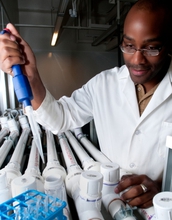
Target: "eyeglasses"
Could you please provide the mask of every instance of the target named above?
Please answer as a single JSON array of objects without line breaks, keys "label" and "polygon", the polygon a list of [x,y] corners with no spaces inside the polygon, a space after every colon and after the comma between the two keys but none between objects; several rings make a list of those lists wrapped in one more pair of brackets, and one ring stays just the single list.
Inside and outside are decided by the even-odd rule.
[{"label": "eyeglasses", "polygon": [[140,51],[144,56],[158,56],[162,48],[162,47],[155,49],[137,49],[132,47],[124,46],[120,45],[120,48],[123,53],[129,54],[133,55],[136,51]]}]

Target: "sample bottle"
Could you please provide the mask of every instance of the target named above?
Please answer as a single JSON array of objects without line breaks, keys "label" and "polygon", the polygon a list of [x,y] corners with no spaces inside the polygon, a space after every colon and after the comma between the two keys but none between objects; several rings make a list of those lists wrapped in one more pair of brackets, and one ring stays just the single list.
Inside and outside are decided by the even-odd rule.
[{"label": "sample bottle", "polygon": [[62,177],[61,178],[60,174],[58,178],[56,174],[56,176],[57,177],[49,176],[45,178],[44,187],[45,193],[48,195],[50,195],[61,200],[66,202],[67,204],[67,205],[63,210],[63,214],[68,218],[66,219],[70,220],[72,219],[70,213],[68,204],[67,199],[66,191],[64,183]]}]

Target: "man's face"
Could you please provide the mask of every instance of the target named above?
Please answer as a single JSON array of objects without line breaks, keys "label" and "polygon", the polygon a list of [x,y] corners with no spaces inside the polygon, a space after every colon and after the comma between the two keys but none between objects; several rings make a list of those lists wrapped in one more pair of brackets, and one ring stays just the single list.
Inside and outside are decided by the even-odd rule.
[{"label": "man's face", "polygon": [[137,51],[133,54],[129,54],[123,53],[125,63],[129,70],[132,79],[135,84],[149,85],[149,87],[153,87],[157,82],[160,74],[165,74],[161,71],[164,66],[167,60],[168,55],[166,46],[165,46],[163,37],[167,33],[164,30],[163,18],[161,21],[162,12],[158,12],[152,13],[148,11],[140,10],[129,14],[125,22],[124,27],[123,40],[122,45],[124,46],[131,47],[137,49],[154,49],[161,48],[158,56],[148,56],[144,55],[141,51]]}]

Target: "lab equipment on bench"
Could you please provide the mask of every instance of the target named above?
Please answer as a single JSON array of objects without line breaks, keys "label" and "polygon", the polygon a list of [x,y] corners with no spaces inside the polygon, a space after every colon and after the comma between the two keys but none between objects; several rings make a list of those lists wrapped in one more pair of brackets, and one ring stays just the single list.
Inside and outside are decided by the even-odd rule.
[{"label": "lab equipment on bench", "polygon": [[79,220],[89,220],[93,219],[98,220],[104,220],[100,210],[101,204],[101,194],[103,179],[103,177],[101,173],[96,171],[83,171],[77,163],[77,162],[73,154],[69,145],[66,137],[64,133],[60,134],[58,134],[59,141],[62,151],[67,168],[68,173],[65,180],[66,188],[68,194],[74,201],[76,209],[78,214]]},{"label": "lab equipment on bench", "polygon": [[7,181],[10,186],[12,180],[17,177],[22,175],[21,174],[20,168],[21,170],[21,164],[25,149],[26,145],[30,132],[30,128],[26,120],[26,116],[24,115],[23,115],[19,117],[19,121],[22,128],[22,131],[19,139],[11,157],[10,160],[7,165],[3,168],[5,171],[7,175]]},{"label": "lab equipment on bench", "polygon": [[56,149],[56,147],[53,134],[52,133],[52,132],[46,129],[47,150],[47,164],[45,168],[42,173],[42,175],[44,179],[44,187],[45,193],[56,197],[66,202],[67,205],[66,206],[63,211],[64,214],[67,218],[67,220],[71,220],[72,218],[70,212],[69,206],[68,204],[66,191],[64,182],[66,177],[66,171],[63,166],[61,166],[59,161]]},{"label": "lab equipment on bench", "polygon": [[[75,132],[75,137],[70,130],[65,132],[66,136],[71,144],[71,145],[81,162],[83,170],[91,170],[98,171],[103,175],[102,196],[102,202],[106,210],[111,216],[113,218],[117,220],[125,220],[123,219],[132,220],[136,220],[135,216],[133,215],[133,211],[131,207],[130,208],[128,204],[127,208],[125,204],[120,198],[120,195],[115,193],[115,187],[118,185],[120,177],[119,173],[120,171],[119,165],[108,161],[108,159],[99,153],[99,155],[101,155],[101,159],[107,163],[101,163],[93,160],[83,148],[76,138],[76,129]],[[92,154],[91,150],[89,154]]]}]

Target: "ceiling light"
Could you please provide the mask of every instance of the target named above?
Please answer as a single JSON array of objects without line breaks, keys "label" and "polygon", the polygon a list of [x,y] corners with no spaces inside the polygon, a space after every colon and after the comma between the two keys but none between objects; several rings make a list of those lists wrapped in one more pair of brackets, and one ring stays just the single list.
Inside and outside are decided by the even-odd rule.
[{"label": "ceiling light", "polygon": [[51,46],[55,46],[57,39],[58,35],[59,34],[55,32],[53,35],[51,43]]},{"label": "ceiling light", "polygon": [[58,12],[56,21],[54,30],[52,39],[51,44],[51,46],[55,46],[58,36],[61,26],[63,19],[63,17],[65,13],[68,3],[69,0],[61,0],[61,4],[59,9]]}]

